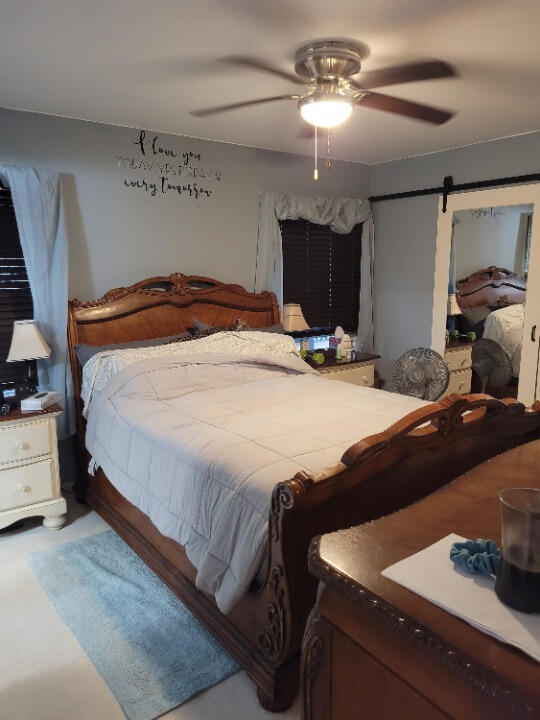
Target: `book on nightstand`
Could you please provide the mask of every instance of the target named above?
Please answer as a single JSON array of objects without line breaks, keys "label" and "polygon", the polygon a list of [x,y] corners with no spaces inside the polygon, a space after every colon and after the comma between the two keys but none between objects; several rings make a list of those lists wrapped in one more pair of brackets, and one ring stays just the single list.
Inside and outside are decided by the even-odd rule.
[{"label": "book on nightstand", "polygon": [[60,401],[60,393],[49,391],[42,391],[21,400],[21,412],[28,412],[45,409],[50,406]]}]

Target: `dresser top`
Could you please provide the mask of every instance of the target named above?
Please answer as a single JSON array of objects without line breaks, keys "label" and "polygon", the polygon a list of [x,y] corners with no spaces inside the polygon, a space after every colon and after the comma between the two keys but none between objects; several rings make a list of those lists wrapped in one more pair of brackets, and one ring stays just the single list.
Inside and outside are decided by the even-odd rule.
[{"label": "dresser top", "polygon": [[62,412],[62,408],[58,404],[54,404],[42,410],[37,410],[25,412],[22,412],[19,406],[14,406],[8,415],[0,415],[0,422],[5,421],[11,421],[29,418],[37,416],[58,414]]},{"label": "dresser top", "polygon": [[540,487],[540,440],[536,440],[490,459],[414,505],[375,521],[317,538],[312,543],[309,556],[310,571],[335,591],[374,613],[377,618],[416,645],[420,645],[459,672],[476,672],[480,680],[496,692],[499,673],[503,675],[503,685],[517,688],[520,698],[524,692],[534,711],[532,715],[526,713],[524,717],[540,717],[540,665],[528,656],[474,628],[467,623],[381,575],[383,569],[424,549],[452,532],[470,538],[490,538],[501,544],[499,490],[513,486]]},{"label": "dresser top", "polygon": [[352,367],[356,365],[373,362],[380,357],[380,355],[364,352],[356,352],[354,359],[348,360],[344,359],[338,360],[332,357],[327,357],[324,364],[316,367],[316,369],[322,370],[327,369],[333,369],[339,367]]}]

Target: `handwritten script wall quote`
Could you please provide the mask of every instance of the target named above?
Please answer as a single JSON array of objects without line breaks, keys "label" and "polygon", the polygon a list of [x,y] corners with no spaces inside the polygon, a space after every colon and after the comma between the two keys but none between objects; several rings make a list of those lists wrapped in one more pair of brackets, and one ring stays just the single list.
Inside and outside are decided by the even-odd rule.
[{"label": "handwritten script wall quote", "polygon": [[165,195],[187,197],[197,200],[211,197],[215,190],[209,185],[222,180],[222,171],[201,167],[202,155],[189,150],[177,151],[161,143],[158,135],[149,134],[144,130],[140,130],[138,137],[131,143],[137,147],[136,152],[128,155],[116,155],[118,167],[132,172],[129,177],[124,178],[123,183],[126,188],[139,191],[153,197]]}]

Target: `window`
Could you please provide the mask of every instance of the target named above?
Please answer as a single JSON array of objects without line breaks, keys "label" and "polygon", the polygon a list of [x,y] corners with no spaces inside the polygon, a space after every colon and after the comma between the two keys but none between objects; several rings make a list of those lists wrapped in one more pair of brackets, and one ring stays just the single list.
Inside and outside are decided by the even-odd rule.
[{"label": "window", "polygon": [[10,347],[14,320],[31,319],[33,315],[33,303],[16,222],[14,209],[10,191],[5,189],[0,186],[0,388],[4,383],[22,382],[26,380],[26,362],[5,362]]},{"label": "window", "polygon": [[329,227],[311,223],[306,220],[280,220],[283,255],[283,303],[299,303],[309,326],[334,329],[339,324],[348,332],[357,331],[359,304],[361,243],[362,226],[357,224],[349,235],[335,234]]}]

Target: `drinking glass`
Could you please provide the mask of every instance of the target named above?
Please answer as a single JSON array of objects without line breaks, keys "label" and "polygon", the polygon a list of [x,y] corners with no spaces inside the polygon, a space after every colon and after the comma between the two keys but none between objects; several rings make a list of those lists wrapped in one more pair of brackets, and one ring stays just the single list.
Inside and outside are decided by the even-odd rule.
[{"label": "drinking glass", "polygon": [[540,612],[540,489],[532,488],[507,488],[500,492],[502,523],[502,563],[498,574],[495,588],[498,598],[505,604],[515,609],[529,613]]}]

